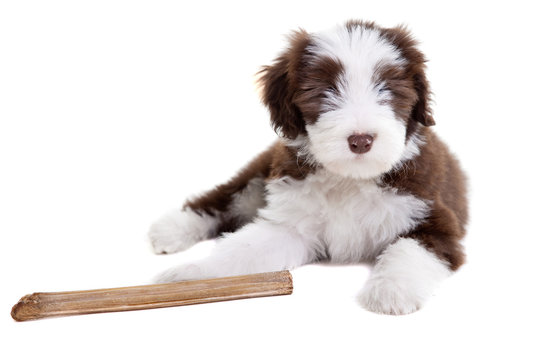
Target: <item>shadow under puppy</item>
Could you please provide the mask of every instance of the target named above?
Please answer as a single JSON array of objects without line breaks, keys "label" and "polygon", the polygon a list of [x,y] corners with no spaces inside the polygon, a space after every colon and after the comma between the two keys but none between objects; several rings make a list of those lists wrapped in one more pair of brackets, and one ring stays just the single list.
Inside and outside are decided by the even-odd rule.
[{"label": "shadow under puppy", "polygon": [[187,202],[182,209],[169,213],[152,225],[148,236],[156,253],[170,253],[183,250],[204,239],[221,237],[212,255],[202,260],[173,268],[156,277],[157,283],[283,270],[324,259],[336,263],[374,262],[374,268],[360,296],[361,305],[372,311],[390,314],[405,314],[417,310],[432,294],[437,284],[463,264],[464,255],[460,241],[464,236],[468,214],[464,174],[447,148],[428,127],[435,124],[431,114],[429,86],[425,74],[425,57],[417,48],[417,44],[405,27],[383,28],[368,22],[350,21],[329,31],[311,34],[301,30],[291,34],[289,47],[270,65],[261,70],[259,79],[264,104],[269,108],[272,125],[280,137],[271,147],[259,155],[229,181]]}]

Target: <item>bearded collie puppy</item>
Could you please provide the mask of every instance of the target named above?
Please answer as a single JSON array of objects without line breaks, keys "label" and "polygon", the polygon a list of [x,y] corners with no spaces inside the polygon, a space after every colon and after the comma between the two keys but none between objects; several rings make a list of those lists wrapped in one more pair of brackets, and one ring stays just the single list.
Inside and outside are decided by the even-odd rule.
[{"label": "bearded collie puppy", "polygon": [[219,237],[217,246],[208,258],[176,267],[159,275],[155,281],[164,282],[219,277],[292,269],[301,265],[321,261],[341,264],[367,262],[374,263],[372,272],[359,297],[361,304],[370,311],[388,314],[406,314],[418,310],[432,294],[437,284],[464,264],[464,254],[460,241],[464,236],[468,214],[464,173],[446,146],[429,128],[435,124],[431,114],[429,86],[425,74],[425,56],[417,49],[417,43],[404,27],[382,28],[370,22],[350,21],[344,25],[322,33],[293,32],[289,45],[270,66],[265,67],[258,73],[263,102],[269,109],[271,123],[279,136],[274,144],[257,156],[230,181],[186,202],[182,208],[167,214],[150,227],[149,238],[156,253],[171,253],[184,250],[201,240]]}]

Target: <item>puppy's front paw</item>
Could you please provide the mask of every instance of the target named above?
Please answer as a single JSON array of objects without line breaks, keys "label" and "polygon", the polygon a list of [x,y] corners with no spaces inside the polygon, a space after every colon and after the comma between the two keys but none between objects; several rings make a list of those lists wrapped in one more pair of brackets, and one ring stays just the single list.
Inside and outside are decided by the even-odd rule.
[{"label": "puppy's front paw", "polygon": [[359,297],[359,301],[363,307],[370,311],[383,314],[394,315],[405,315],[417,311],[421,306],[423,301],[422,296],[419,296],[409,289],[404,288],[394,281],[387,279],[370,279],[361,293]]},{"label": "puppy's front paw", "polygon": [[165,254],[172,253],[184,250],[192,246],[199,241],[207,238],[213,234],[217,223],[215,218],[209,215],[200,215],[188,209],[184,211],[176,210],[168,213],[162,217],[151,226],[147,235],[155,253],[160,254]]}]

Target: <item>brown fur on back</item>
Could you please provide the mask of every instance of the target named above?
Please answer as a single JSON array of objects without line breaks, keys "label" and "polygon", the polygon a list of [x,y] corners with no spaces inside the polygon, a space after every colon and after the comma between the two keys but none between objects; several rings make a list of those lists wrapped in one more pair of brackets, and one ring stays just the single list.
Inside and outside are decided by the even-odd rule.
[{"label": "brown fur on back", "polygon": [[415,158],[405,163],[401,168],[392,171],[385,175],[382,182],[384,186],[396,188],[400,191],[411,194],[431,202],[431,212],[428,218],[414,230],[402,236],[418,239],[429,249],[433,251],[438,257],[448,262],[454,271],[465,262],[465,257],[460,241],[464,237],[468,218],[468,208],[466,194],[466,178],[459,166],[458,162],[450,153],[447,147],[431,130],[424,128],[421,133],[425,139],[426,144],[421,147],[421,154]]},{"label": "brown fur on back", "polygon": [[278,140],[265,151],[260,154],[250,162],[226,183],[222,184],[207,192],[186,202],[183,208],[189,208],[199,213],[204,212],[210,215],[219,217],[219,226],[216,235],[226,232],[230,232],[234,231],[245,224],[245,220],[231,213],[230,209],[235,199],[235,194],[241,193],[248,185],[251,180],[258,179],[266,181],[268,179],[275,179],[287,176],[298,180],[304,178],[315,169],[303,159],[298,157],[295,150],[286,146],[281,140]]}]

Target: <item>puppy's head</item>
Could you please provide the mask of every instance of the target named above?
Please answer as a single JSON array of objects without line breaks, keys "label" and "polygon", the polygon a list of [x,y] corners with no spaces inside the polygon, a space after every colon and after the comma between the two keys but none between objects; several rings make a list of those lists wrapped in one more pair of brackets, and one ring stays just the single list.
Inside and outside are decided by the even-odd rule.
[{"label": "puppy's head", "polygon": [[272,124],[275,130],[285,138],[301,143],[303,147],[317,163],[332,172],[344,176],[367,179],[377,177],[418,152],[416,133],[419,127],[434,125],[429,104],[429,89],[425,74],[425,59],[408,31],[402,27],[388,29],[379,27],[372,23],[350,21],[345,25],[324,33],[310,34],[302,30],[291,34],[289,48],[278,57],[273,64],[262,69],[260,79],[263,101],[270,111]]}]

